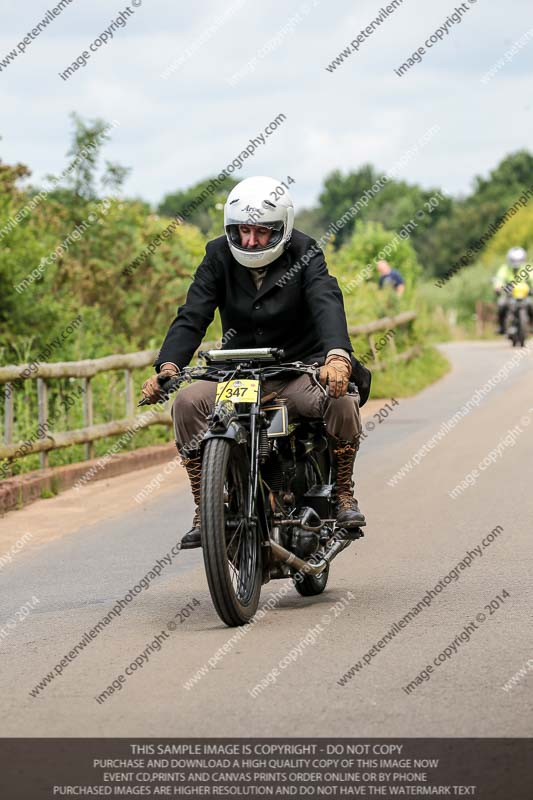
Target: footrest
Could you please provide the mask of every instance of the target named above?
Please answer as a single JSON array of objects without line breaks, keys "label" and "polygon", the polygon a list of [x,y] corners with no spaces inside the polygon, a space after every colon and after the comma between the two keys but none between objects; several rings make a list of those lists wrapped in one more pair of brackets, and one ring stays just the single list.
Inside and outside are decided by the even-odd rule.
[{"label": "footrest", "polygon": [[354,520],[353,522],[337,522],[338,529],[342,528],[347,530],[361,528],[367,525],[366,520],[367,519],[363,519],[363,521],[358,522]]},{"label": "footrest", "polygon": [[345,528],[343,527],[336,530],[335,534],[339,539],[348,540],[356,540],[360,538],[364,537],[364,533],[360,527],[352,528]]}]

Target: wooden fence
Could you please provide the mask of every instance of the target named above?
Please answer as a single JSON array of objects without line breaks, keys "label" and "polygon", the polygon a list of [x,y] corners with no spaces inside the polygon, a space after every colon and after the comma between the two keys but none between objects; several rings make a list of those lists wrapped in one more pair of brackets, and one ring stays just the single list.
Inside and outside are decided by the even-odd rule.
[{"label": "wooden fence", "polygon": [[[85,459],[94,458],[94,442],[99,439],[120,435],[156,424],[172,425],[169,411],[157,411],[153,408],[140,415],[136,415],[136,399],[134,395],[133,371],[151,366],[157,355],[158,350],[146,350],[140,352],[72,362],[40,363],[34,365],[35,369],[28,374],[28,365],[0,367],[0,384],[4,384],[4,443],[0,447],[0,459],[10,462],[30,454],[40,453],[40,468],[47,468],[49,451],[85,443]],[[83,381],[83,428],[71,431],[53,432],[49,431],[48,394],[48,384],[51,380],[60,378],[77,378]],[[91,384],[92,378],[99,373],[120,370],[125,372],[125,415],[124,419],[93,425],[93,398]],[[411,325],[417,313],[409,311],[396,315],[349,328],[350,336],[366,336],[372,357],[372,371],[383,369],[390,363],[408,360],[416,355],[419,350],[416,346],[400,353],[396,352],[394,337],[387,342],[394,354],[392,359],[380,363],[379,356],[380,350],[376,337],[380,332]],[[13,443],[14,416],[13,383],[22,380],[37,380],[38,412],[38,424],[43,434],[24,442]],[[201,349],[215,348],[215,342],[205,342]]]},{"label": "wooden fence", "polygon": [[[421,349],[419,345],[415,345],[398,354],[394,337],[387,339],[385,343],[393,353],[393,357],[381,362],[379,353],[384,348],[379,346],[384,337],[379,341],[377,335],[382,331],[393,331],[399,327],[406,326],[410,332],[413,323],[416,318],[416,311],[405,311],[393,317],[387,317],[367,323],[356,326],[349,327],[349,333],[352,337],[364,335],[367,337],[369,352],[372,356],[371,368],[373,372],[381,371],[391,364],[409,360],[418,355]],[[364,358],[363,363],[369,363]],[[357,353],[358,357],[361,358],[361,354]]]}]

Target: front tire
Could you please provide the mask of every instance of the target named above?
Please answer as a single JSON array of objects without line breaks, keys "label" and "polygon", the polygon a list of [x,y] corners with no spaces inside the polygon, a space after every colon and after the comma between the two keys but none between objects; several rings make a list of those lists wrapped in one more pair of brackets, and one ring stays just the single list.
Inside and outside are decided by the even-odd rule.
[{"label": "front tire", "polygon": [[519,342],[521,347],[525,347],[526,334],[528,327],[528,313],[526,307],[521,307],[519,310]]},{"label": "front tire", "polygon": [[200,506],[203,557],[210,592],[216,611],[224,623],[229,626],[245,625],[254,615],[258,606],[262,580],[261,543],[257,525],[251,525],[244,518],[249,489],[249,462],[245,448],[222,438],[213,438],[206,442],[203,455]]}]

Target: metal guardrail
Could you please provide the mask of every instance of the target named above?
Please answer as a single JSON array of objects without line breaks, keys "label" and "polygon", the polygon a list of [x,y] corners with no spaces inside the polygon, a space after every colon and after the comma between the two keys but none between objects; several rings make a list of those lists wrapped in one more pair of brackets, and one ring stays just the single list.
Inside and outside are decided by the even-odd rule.
[{"label": "metal guardrail", "polygon": [[[18,366],[12,365],[0,367],[0,384],[4,384],[4,443],[0,447],[0,459],[11,461],[33,453],[40,453],[40,468],[47,468],[49,451],[85,443],[85,459],[94,459],[94,442],[99,439],[123,434],[156,424],[172,425],[170,413],[152,410],[136,416],[133,377],[133,370],[149,367],[157,356],[158,350],[146,350],[140,352],[72,362],[40,363],[28,374],[27,365]],[[38,407],[38,422],[41,429],[48,429],[48,381],[60,378],[78,378],[83,380],[83,429],[55,433],[47,430],[33,442],[13,442],[14,417],[13,382],[36,379],[37,383]],[[94,425],[93,400],[91,380],[96,374],[123,369],[125,376],[125,419]],[[348,328],[351,336],[366,335],[373,357],[372,370],[385,369],[386,364],[380,364],[374,335],[381,331],[411,324],[416,317],[416,312],[408,311],[393,317],[388,317]],[[394,356],[388,363],[407,360],[417,354],[419,348],[415,347]],[[202,350],[216,347],[215,342],[202,343]],[[395,342],[391,340],[390,344],[396,354]],[[20,452],[22,445],[26,445],[24,452]]]}]

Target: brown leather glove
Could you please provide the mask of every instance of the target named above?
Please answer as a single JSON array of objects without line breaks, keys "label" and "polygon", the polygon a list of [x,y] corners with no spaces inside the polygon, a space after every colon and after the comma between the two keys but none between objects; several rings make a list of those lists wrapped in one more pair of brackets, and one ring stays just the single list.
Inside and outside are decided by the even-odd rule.
[{"label": "brown leather glove", "polygon": [[319,377],[320,382],[324,385],[329,385],[329,395],[336,398],[343,396],[347,393],[349,381],[352,370],[352,366],[350,361],[342,356],[338,355],[331,355],[326,359],[325,364],[320,370]]},{"label": "brown leather glove", "polygon": [[152,376],[146,381],[144,383],[142,387],[142,394],[147,399],[150,404],[155,404],[160,400],[161,388],[160,381],[179,374],[179,369],[173,364],[167,362],[162,365],[159,373]]}]

